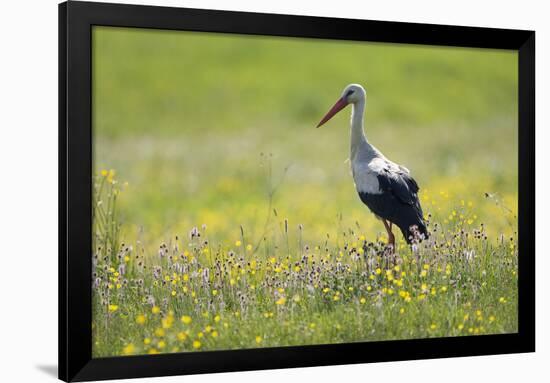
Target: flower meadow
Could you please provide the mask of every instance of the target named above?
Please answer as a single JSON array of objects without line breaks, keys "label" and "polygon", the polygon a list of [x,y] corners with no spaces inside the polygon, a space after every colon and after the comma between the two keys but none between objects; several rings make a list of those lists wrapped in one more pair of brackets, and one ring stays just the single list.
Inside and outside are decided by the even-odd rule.
[{"label": "flower meadow", "polygon": [[[401,238],[394,253],[387,248],[385,236],[356,224],[351,227],[336,225],[335,234],[307,233],[308,225],[289,221],[272,207],[272,199],[266,202],[270,210],[265,226],[273,229],[258,235],[249,235],[248,228],[235,223],[232,237],[221,241],[209,227],[209,222],[201,222],[182,233],[171,233],[158,243],[150,245],[138,234],[128,242],[116,205],[131,191],[127,184],[117,181],[115,170],[101,170],[94,179],[93,224],[93,357],[319,344],[506,333],[517,332],[517,257],[516,216],[496,195],[487,194],[475,203],[458,199],[443,190],[436,193],[421,190],[421,198],[431,234],[430,238],[410,246]],[[506,229],[495,231],[483,222],[483,216],[488,210],[510,223]],[[491,208],[475,207],[478,203]]]},{"label": "flower meadow", "polygon": [[[92,31],[93,214],[93,357],[218,350],[517,332],[517,157],[518,56],[512,51],[277,37],[154,30],[96,26]],[[364,128],[367,138],[390,159],[410,169],[420,188],[420,199],[431,234],[429,239],[409,247],[396,229],[396,253],[387,252],[385,228],[359,200],[350,173],[349,107],[319,129],[314,128],[348,83],[361,83],[367,92]]]}]

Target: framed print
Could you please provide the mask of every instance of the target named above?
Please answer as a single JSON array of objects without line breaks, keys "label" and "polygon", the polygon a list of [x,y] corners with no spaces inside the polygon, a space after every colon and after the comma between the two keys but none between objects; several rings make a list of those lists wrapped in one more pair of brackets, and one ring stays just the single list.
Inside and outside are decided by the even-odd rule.
[{"label": "framed print", "polygon": [[524,352],[534,352],[534,31],[527,31],[68,1],[59,5],[59,377],[66,381],[74,381]]}]

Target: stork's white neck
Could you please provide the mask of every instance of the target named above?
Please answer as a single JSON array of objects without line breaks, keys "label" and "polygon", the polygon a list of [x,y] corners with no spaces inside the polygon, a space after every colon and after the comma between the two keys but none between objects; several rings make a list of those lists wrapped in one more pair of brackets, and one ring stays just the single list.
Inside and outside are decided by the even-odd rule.
[{"label": "stork's white neck", "polygon": [[365,108],[365,99],[362,99],[352,104],[351,124],[350,143],[350,159],[354,161],[360,158],[364,160],[370,159],[377,155],[378,151],[367,141],[363,127],[363,120]]}]

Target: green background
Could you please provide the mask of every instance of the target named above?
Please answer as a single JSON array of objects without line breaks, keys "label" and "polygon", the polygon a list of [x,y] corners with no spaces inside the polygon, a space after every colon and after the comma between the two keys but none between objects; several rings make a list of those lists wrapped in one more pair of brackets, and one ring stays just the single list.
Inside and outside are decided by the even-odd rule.
[{"label": "green background", "polygon": [[[349,151],[349,107],[320,129],[314,128],[348,83],[361,83],[367,90],[365,128],[368,139],[390,159],[409,168],[420,185],[426,199],[424,210],[437,215],[442,204],[430,206],[429,198],[448,192],[453,203],[483,200],[484,192],[497,193],[515,210],[517,193],[517,53],[512,51],[319,40],[97,27],[93,31],[93,107],[94,163],[96,169],[115,169],[120,182],[129,181],[119,200],[119,211],[126,237],[134,238],[140,230],[153,247],[173,234],[185,234],[193,226],[208,224],[211,238],[231,242],[238,237],[240,224],[255,241],[262,232],[268,208],[265,154],[271,154],[272,183],[279,183],[287,166],[286,176],[274,197],[272,207],[293,226],[305,224],[304,234],[312,239],[336,231],[341,217],[344,228],[359,222],[374,236],[384,229],[358,200],[346,161]],[[493,207],[482,206],[477,214],[499,231],[507,223],[495,216]]]}]

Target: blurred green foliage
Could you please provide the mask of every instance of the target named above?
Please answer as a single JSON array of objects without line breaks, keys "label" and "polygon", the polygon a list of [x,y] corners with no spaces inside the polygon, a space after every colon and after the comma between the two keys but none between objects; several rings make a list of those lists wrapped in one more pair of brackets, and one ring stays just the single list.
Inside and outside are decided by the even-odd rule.
[{"label": "blurred green foliage", "polygon": [[[349,82],[361,83],[367,90],[366,133],[370,141],[391,159],[408,167],[425,192],[451,192],[455,198],[482,201],[485,192],[497,192],[514,210],[517,191],[517,54],[512,51],[232,35],[102,27],[93,28],[93,102],[94,162],[97,170],[115,168],[119,177],[129,182],[128,192],[120,198],[120,215],[129,236],[135,236],[139,228],[152,239],[184,232],[193,226],[208,223],[221,239],[237,237],[239,224],[258,235],[267,214],[269,182],[278,183],[288,167],[282,184],[273,198],[273,207],[293,225],[303,223],[313,237],[335,229],[340,213],[346,226],[358,220],[374,230],[383,230],[356,196],[346,160],[349,149],[349,108],[343,111],[321,129],[313,128]],[[495,220],[494,227],[499,230],[507,225],[488,212],[484,220]],[[265,169],[269,161],[274,171],[270,180]],[[437,207],[424,209],[437,214]]]}]

